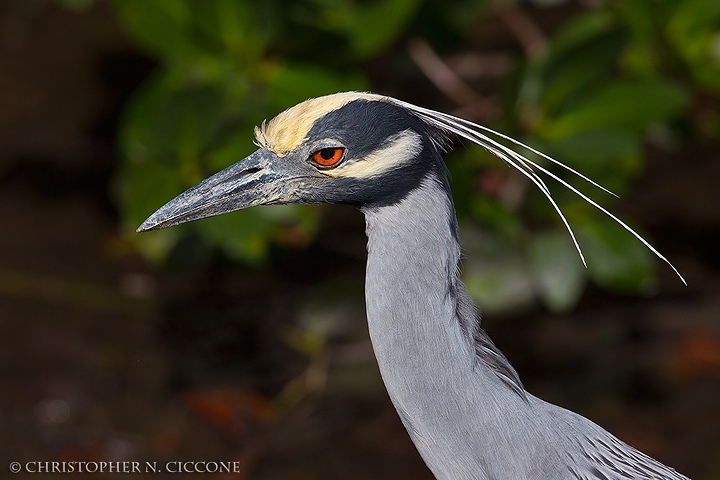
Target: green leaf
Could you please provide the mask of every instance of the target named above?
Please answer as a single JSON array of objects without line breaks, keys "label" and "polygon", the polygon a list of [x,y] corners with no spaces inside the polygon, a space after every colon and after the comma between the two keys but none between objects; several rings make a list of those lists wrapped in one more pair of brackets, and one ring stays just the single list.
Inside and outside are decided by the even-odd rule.
[{"label": "green leaf", "polygon": [[629,2],[618,2],[616,11],[620,21],[630,36],[619,60],[623,69],[633,74],[649,78],[656,77],[662,66],[665,47],[661,38],[660,25],[664,24],[667,15],[666,11],[671,2],[658,2],[651,0],[638,0]]},{"label": "green leaf", "polygon": [[203,55],[203,51],[190,35],[189,27],[193,18],[190,6],[186,0],[171,0],[158,2],[142,0],[116,0],[114,3],[116,10],[120,15],[122,22],[130,36],[144,48],[155,55],[175,60],[185,60]]},{"label": "green leaf", "polygon": [[657,75],[657,71],[661,68],[662,63],[659,57],[657,49],[654,44],[637,42],[638,43],[629,44],[623,53],[620,62],[624,70],[628,71],[635,75],[639,75],[650,78]]},{"label": "green leaf", "polygon": [[650,80],[646,81],[616,81],[589,98],[575,109],[562,115],[554,121],[550,121],[540,130],[547,139],[560,139],[581,131],[593,129],[616,129],[638,134],[644,131],[650,124],[665,121],[677,114],[689,103],[686,91],[675,84],[662,80]]},{"label": "green leaf", "polygon": [[584,38],[582,43],[575,44],[553,49],[547,63],[544,67],[547,76],[545,89],[542,95],[542,106],[552,112],[570,107],[585,99],[588,94],[602,87],[616,67],[617,59],[625,41],[625,36],[620,31],[600,29],[595,35],[588,38]]},{"label": "green leaf", "polygon": [[554,50],[566,51],[574,49],[577,45],[583,45],[605,35],[614,28],[616,23],[611,12],[604,9],[595,9],[581,14],[572,19],[565,25],[560,27],[559,31],[554,34],[551,40],[551,48]]},{"label": "green leaf", "polygon": [[366,58],[375,54],[387,46],[400,35],[420,5],[420,0],[390,0],[358,3],[351,8],[326,10],[325,20],[337,26],[348,38],[351,50],[356,58]]},{"label": "green leaf", "polygon": [[525,263],[518,257],[513,258],[507,257],[502,260],[497,260],[491,264],[480,267],[472,264],[466,270],[463,275],[463,280],[471,297],[477,302],[483,312],[494,314],[505,314],[524,310],[534,303],[535,298],[533,286],[530,280]]},{"label": "green leaf", "polygon": [[516,243],[493,231],[469,222],[463,222],[460,227],[460,242],[465,253],[462,265],[462,277],[469,293],[485,313],[504,314],[525,310],[535,302],[536,296],[528,270],[527,262]]},{"label": "green leaf", "polygon": [[135,228],[155,210],[180,193],[183,189],[183,185],[175,168],[160,161],[150,161],[143,165],[133,164],[129,165],[123,170],[123,174],[116,183],[118,187],[118,193],[123,206],[125,221]]},{"label": "green leaf", "polygon": [[[258,207],[213,217],[196,222],[195,229],[202,237],[211,244],[220,246],[227,254],[250,264],[257,264],[263,261],[267,255],[272,242],[292,245],[307,244],[317,227],[317,210],[298,205],[279,205]],[[289,227],[295,236],[287,234]]]},{"label": "green leaf", "polygon": [[155,261],[163,259],[182,234],[182,228],[170,229],[144,233],[140,235],[135,234],[136,228],[152,213],[183,190],[183,186],[175,168],[160,161],[150,161],[146,164],[141,164],[125,162],[122,169],[113,180],[114,194],[121,207],[123,228],[132,244],[147,257]]},{"label": "green leaf", "polygon": [[665,35],[668,42],[672,45],[688,66],[695,79],[702,85],[711,89],[715,92],[720,92],[720,28],[720,2],[713,0],[688,0],[676,3],[676,7],[667,23]]},{"label": "green leaf", "polygon": [[246,123],[235,125],[232,131],[224,140],[221,145],[211,151],[206,156],[208,171],[215,172],[225,168],[241,160],[253,152],[257,148],[254,144],[254,127],[259,122],[246,122]]},{"label": "green leaf", "polygon": [[575,305],[581,296],[585,282],[585,272],[581,261],[569,236],[566,231],[554,231],[534,235],[528,249],[528,256],[531,274],[538,294],[548,308],[558,312],[566,311]]},{"label": "green leaf", "polygon": [[268,251],[270,238],[275,227],[273,223],[263,216],[258,209],[247,209],[201,220],[196,223],[195,228],[200,235],[211,244],[218,245],[230,255],[251,264],[257,264],[264,259]]},{"label": "green leaf", "polygon": [[185,83],[184,79],[179,77],[175,71],[157,73],[142,86],[129,101],[123,114],[123,127],[121,133],[121,141],[130,161],[139,162],[159,158],[166,162],[179,157],[186,158],[196,158],[202,146],[210,142],[222,124],[224,110],[221,92],[211,87],[193,87]]},{"label": "green leaf", "polygon": [[269,33],[263,28],[263,21],[257,13],[255,8],[256,4],[248,0],[215,0],[209,1],[193,2],[193,24],[202,34],[196,42],[200,44],[209,40],[217,46],[211,56],[218,57],[227,57],[241,66],[250,67],[262,57],[269,40]]},{"label": "green leaf", "polygon": [[626,293],[646,293],[655,289],[655,262],[651,252],[634,237],[619,225],[609,220],[599,220],[594,222],[590,222],[576,229],[580,243],[587,260],[590,277],[597,283],[606,288]]},{"label": "green leaf", "polygon": [[651,43],[657,40],[658,34],[656,26],[658,22],[664,15],[664,7],[661,3],[666,5],[671,2],[657,2],[653,0],[634,0],[630,2],[618,2],[617,14],[629,30],[636,41],[646,43]]},{"label": "green leaf", "polygon": [[497,199],[483,195],[473,195],[468,201],[470,212],[477,221],[486,226],[493,228],[507,238],[519,238],[523,229],[523,225],[518,217],[516,212],[500,203]]},{"label": "green leaf", "polygon": [[271,69],[266,79],[269,89],[271,104],[279,109],[284,109],[310,98],[337,92],[353,90],[362,90],[367,88],[367,83],[359,73],[351,72],[341,73],[309,64],[278,64]]},{"label": "green leaf", "polygon": [[638,172],[641,165],[642,155],[640,140],[637,136],[622,130],[612,129],[592,129],[578,132],[560,140],[549,143],[544,150],[565,164],[600,182],[603,176],[621,177],[625,178]]}]

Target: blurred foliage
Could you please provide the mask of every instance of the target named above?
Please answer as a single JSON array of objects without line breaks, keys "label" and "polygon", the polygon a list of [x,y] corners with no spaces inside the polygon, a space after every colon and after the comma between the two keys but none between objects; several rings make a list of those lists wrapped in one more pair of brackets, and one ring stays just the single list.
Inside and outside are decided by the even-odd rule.
[{"label": "blurred foliage", "polygon": [[[205,177],[251,153],[253,126],[306,98],[345,90],[370,88],[374,62],[398,67],[381,75],[389,85],[398,84],[385,76],[419,77],[402,46],[409,37],[424,37],[445,54],[467,50],[478,24],[508,2],[389,0],[302,0],[298,2],[237,0],[170,0],[166,1],[116,0],[111,3],[131,40],[157,63],[156,69],[127,103],[119,133],[122,162],[115,180],[124,223],[129,231],[168,200]],[[643,166],[644,143],[672,145],[691,132],[716,136],[720,131],[720,116],[711,109],[697,108],[692,99],[720,94],[720,3],[712,0],[618,0],[601,2],[594,8],[580,8],[549,39],[542,53],[531,58],[516,52],[513,67],[499,84],[503,115],[493,127],[549,154],[619,194],[627,193]],[[572,193],[558,187],[552,191],[580,237],[590,268],[584,269],[554,210],[535,188],[481,149],[468,146],[448,158],[469,259],[464,266],[468,288],[487,310],[504,310],[540,299],[550,308],[563,311],[576,303],[587,280],[621,292],[646,292],[653,288],[656,263],[640,243]],[[231,256],[253,263],[263,262],[271,244],[303,246],[311,242],[319,228],[319,209],[297,206],[255,208],[133,238],[141,250],[157,260],[189,242],[201,249],[219,248]],[[512,190],[521,192],[520,201],[507,201]],[[562,178],[568,174],[536,159]],[[86,5],[85,1],[63,0],[67,5]],[[516,8],[540,8],[520,2]],[[411,91],[402,99],[414,102]]]}]

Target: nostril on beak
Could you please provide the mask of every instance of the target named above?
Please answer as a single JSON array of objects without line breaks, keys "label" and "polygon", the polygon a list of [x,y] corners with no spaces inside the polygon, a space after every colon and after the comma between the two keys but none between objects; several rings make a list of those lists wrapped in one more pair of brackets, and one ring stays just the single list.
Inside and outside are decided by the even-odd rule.
[{"label": "nostril on beak", "polygon": [[237,172],[232,175],[221,180],[223,183],[232,182],[243,179],[245,177],[261,171],[263,169],[260,167],[250,167],[248,168]]}]

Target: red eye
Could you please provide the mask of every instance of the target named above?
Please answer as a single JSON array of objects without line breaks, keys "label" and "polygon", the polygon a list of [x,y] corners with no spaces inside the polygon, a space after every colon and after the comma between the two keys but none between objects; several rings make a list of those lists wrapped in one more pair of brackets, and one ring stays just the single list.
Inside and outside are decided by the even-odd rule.
[{"label": "red eye", "polygon": [[341,147],[330,147],[326,148],[322,148],[311,155],[311,159],[318,165],[322,167],[331,167],[337,165],[343,157],[345,149]]}]

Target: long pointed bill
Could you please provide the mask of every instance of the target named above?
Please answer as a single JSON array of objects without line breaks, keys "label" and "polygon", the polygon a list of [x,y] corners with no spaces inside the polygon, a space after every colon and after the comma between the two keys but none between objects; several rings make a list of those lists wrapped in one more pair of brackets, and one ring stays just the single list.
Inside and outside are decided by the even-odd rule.
[{"label": "long pointed bill", "polygon": [[260,149],[239,162],[217,173],[181,194],[156,211],[139,226],[138,232],[160,229],[203,218],[222,214],[252,206],[291,202],[291,192],[287,172],[282,172],[283,165],[274,154],[264,149]]}]

